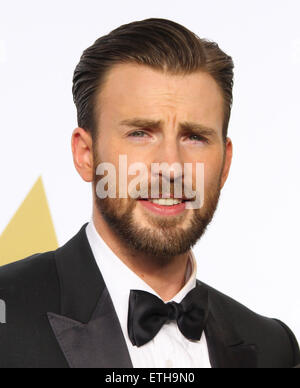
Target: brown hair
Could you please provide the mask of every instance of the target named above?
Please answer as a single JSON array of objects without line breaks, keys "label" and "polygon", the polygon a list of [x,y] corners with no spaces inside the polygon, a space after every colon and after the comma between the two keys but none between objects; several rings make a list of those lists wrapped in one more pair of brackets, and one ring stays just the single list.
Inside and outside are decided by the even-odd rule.
[{"label": "brown hair", "polygon": [[78,125],[91,133],[95,137],[97,125],[95,118],[95,98],[103,85],[108,72],[114,65],[124,63],[135,63],[149,66],[154,69],[166,71],[172,74],[188,74],[201,70],[206,72],[213,77],[221,89],[224,99],[224,116],[223,137],[226,142],[232,104],[233,74],[234,65],[231,57],[224,53],[215,42],[200,38],[195,34],[180,24],[166,19],[151,18],[142,21],[138,21],[123,25],[97,40],[93,45],[84,51],[79,63],[75,69],[73,81],[73,95],[77,110]]}]

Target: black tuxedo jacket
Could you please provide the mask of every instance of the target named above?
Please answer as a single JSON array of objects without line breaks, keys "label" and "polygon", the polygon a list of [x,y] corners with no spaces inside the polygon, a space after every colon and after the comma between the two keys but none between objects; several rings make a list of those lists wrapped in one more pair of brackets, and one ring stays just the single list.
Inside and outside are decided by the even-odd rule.
[{"label": "black tuxedo jacket", "polygon": [[[6,324],[0,324],[0,368],[133,368],[132,363],[113,304],[89,245],[84,227],[73,239],[57,251],[40,254],[0,268],[0,299],[5,300],[7,311]],[[299,347],[293,333],[282,322],[257,315],[238,303],[203,283],[198,282],[209,291],[209,317],[206,332],[211,363],[214,368],[291,368],[300,363]],[[123,286],[116,283],[116,287]]]}]

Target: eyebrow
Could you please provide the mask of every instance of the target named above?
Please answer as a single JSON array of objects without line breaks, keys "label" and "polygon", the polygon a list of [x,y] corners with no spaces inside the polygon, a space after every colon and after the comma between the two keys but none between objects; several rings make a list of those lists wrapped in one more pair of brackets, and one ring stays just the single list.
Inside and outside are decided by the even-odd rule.
[{"label": "eyebrow", "polygon": [[[123,120],[118,124],[137,128],[143,128],[162,129],[164,121],[160,120],[153,120],[141,118],[135,118],[131,119],[127,119]],[[203,125],[199,123],[185,121],[179,124],[181,132],[192,132],[197,133],[202,135],[213,136],[217,135],[217,131],[214,129]]]}]

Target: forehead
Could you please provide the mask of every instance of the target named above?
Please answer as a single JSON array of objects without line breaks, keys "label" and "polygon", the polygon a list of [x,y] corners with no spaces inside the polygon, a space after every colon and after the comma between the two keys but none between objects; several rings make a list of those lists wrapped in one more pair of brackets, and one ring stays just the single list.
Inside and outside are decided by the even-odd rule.
[{"label": "forehead", "polygon": [[117,65],[110,70],[103,86],[97,99],[96,112],[99,107],[101,111],[101,119],[115,121],[138,116],[148,117],[154,119],[163,119],[167,117],[175,116],[182,120],[200,121],[204,125],[208,125],[222,128],[224,113],[224,102],[220,88],[212,77],[208,74],[204,72],[199,72],[186,75],[174,75],[153,69],[147,66],[129,63]]}]

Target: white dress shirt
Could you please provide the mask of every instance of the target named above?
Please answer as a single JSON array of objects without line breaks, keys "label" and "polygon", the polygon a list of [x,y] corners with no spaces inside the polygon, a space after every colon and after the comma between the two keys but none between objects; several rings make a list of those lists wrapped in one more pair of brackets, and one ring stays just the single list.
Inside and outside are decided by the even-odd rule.
[{"label": "white dress shirt", "polygon": [[[176,322],[170,322],[164,325],[156,336],[148,343],[140,347],[133,346],[129,338],[127,328],[128,309],[130,290],[134,289],[149,292],[160,298],[158,294],[118,258],[98,233],[92,221],[88,224],[86,230],[87,236],[93,253],[107,287],[119,320],[132,362],[134,368],[211,368],[205,334],[204,332],[200,341],[191,341],[185,338],[179,330]],[[189,292],[196,286],[197,270],[197,264],[193,252],[190,250],[190,264],[187,274],[187,281],[181,291],[171,300],[180,303]]]}]

